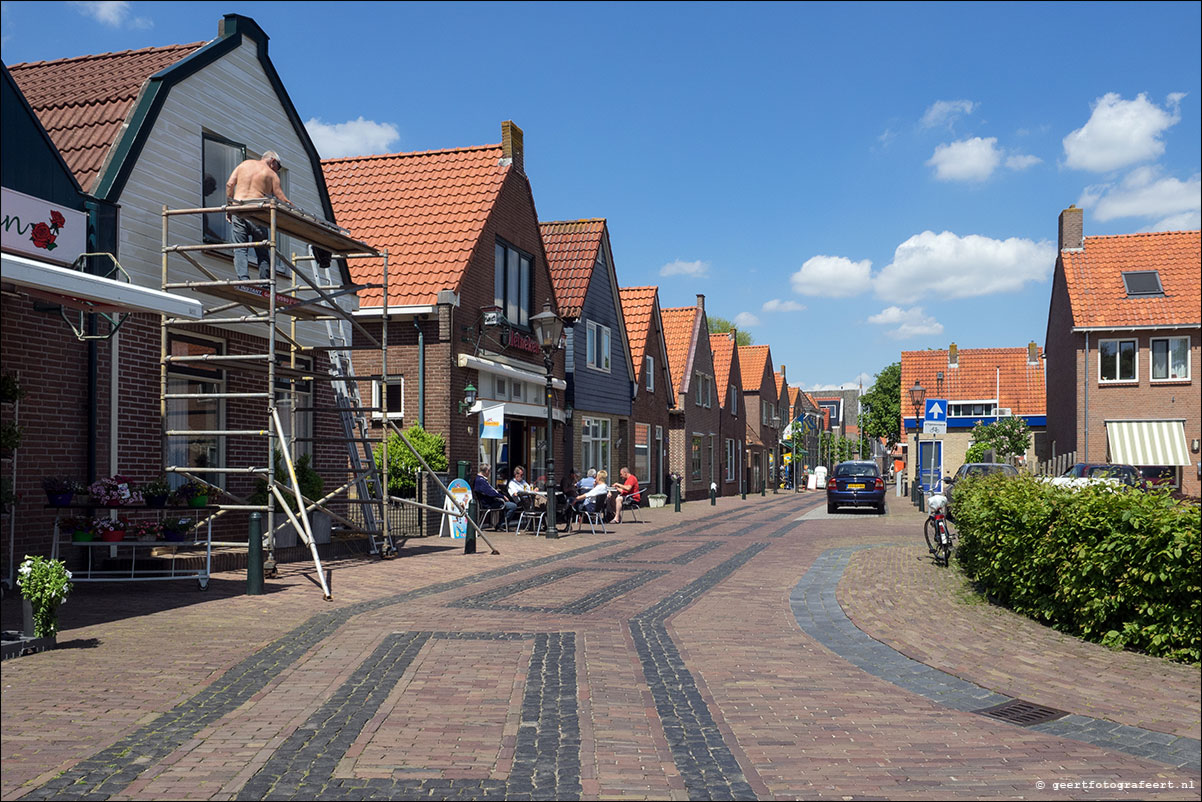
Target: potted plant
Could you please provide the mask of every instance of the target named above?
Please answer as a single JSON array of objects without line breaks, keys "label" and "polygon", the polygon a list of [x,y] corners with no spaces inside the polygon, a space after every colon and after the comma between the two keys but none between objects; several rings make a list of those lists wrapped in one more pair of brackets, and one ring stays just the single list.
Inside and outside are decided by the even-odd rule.
[{"label": "potted plant", "polygon": [[162,523],[162,529],[165,540],[173,542],[181,542],[188,539],[188,533],[194,524],[193,519],[186,517],[174,516],[165,518]]},{"label": "potted plant", "polygon": [[667,499],[667,494],[657,493],[655,494],[649,494],[648,497],[649,507],[654,508],[661,508],[665,506]]},{"label": "potted plant", "polygon": [[207,506],[211,486],[196,480],[189,480],[175,490],[173,495],[177,503],[191,507],[199,508]]},{"label": "potted plant", "polygon": [[141,493],[147,506],[153,508],[161,508],[165,507],[172,490],[165,478],[161,476],[144,484],[141,488]]},{"label": "potted plant", "polygon": [[49,505],[56,507],[65,507],[70,505],[73,497],[80,487],[79,483],[72,479],[64,477],[53,477],[43,477],[42,486],[47,495]]},{"label": "potted plant", "polygon": [[23,598],[32,608],[35,637],[54,637],[57,632],[57,611],[72,589],[71,574],[62,561],[26,555],[18,570],[17,585]]},{"label": "potted plant", "polygon": [[161,535],[162,530],[158,521],[142,519],[130,522],[126,529],[126,533],[141,542],[152,542],[158,540]]},{"label": "potted plant", "polygon": [[94,534],[91,527],[91,519],[86,516],[68,516],[60,519],[59,523],[60,531],[72,532],[72,542],[91,542],[94,538]]},{"label": "potted plant", "polygon": [[113,507],[130,503],[133,499],[133,491],[129,479],[119,474],[92,483],[88,488],[94,503],[99,506]]},{"label": "potted plant", "polygon": [[128,522],[124,517],[113,518],[105,517],[97,517],[92,520],[92,532],[104,542],[119,542],[124,539]]}]

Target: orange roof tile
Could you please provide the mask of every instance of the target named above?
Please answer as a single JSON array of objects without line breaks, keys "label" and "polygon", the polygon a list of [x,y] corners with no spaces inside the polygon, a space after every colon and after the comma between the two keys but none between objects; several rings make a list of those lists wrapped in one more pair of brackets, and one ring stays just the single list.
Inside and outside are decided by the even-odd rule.
[{"label": "orange roof tile", "polygon": [[739,358],[741,371],[742,391],[747,392],[760,392],[763,379],[764,370],[770,359],[770,349],[768,345],[750,345],[746,346],[739,346]]},{"label": "orange roof tile", "polygon": [[206,43],[193,43],[11,65],[10,72],[81,186],[87,191],[91,188],[113,144],[122,132],[126,119],[148,78],[190,55]]},{"label": "orange roof tile", "polygon": [[[980,349],[958,349],[958,368],[948,367],[948,350],[906,351],[901,352],[901,410],[903,417],[913,417],[914,412],[909,397],[909,389],[919,380],[930,398],[945,398],[948,402],[997,399],[999,407],[1011,409],[1014,415],[1046,415],[1046,394],[1043,358],[1037,359],[1035,364],[1028,364],[1028,348],[984,348]],[[943,371],[944,381],[940,385],[936,373]]]},{"label": "orange roof tile", "polygon": [[709,337],[714,363],[716,392],[721,406],[725,408],[729,398],[729,388],[732,365],[736,351],[736,344],[730,337],[728,332],[710,333]]},{"label": "orange roof tile", "polygon": [[[436,303],[439,290],[457,290],[510,167],[500,165],[501,144],[476,147],[323,160],[323,169],[336,221],[363,242],[388,251],[389,305],[420,305]],[[382,280],[382,261],[375,259],[350,260],[351,274],[357,283],[376,283]],[[382,289],[372,289],[359,292],[362,306],[379,306],[382,302]]]},{"label": "orange roof tile", "polygon": [[677,390],[683,390],[689,375],[689,360],[697,321],[698,309],[694,306],[662,309],[661,313],[668,359],[673,381]]},{"label": "orange roof tile", "polygon": [[[1083,250],[1062,250],[1061,255],[1075,327],[1092,328],[1193,324],[1198,325],[1202,317],[1202,231],[1176,231],[1107,236],[1085,237]],[[1127,297],[1122,272],[1157,270],[1165,293],[1163,297]]]},{"label": "orange roof tile", "polygon": [[579,318],[604,234],[606,223],[603,218],[571,221],[539,222],[552,280],[561,316]]},{"label": "orange roof tile", "polygon": [[[635,372],[635,382],[641,386],[643,381],[642,373],[645,361],[646,344],[651,328],[658,290],[656,286],[620,288],[619,294],[629,342],[631,356]],[[557,299],[561,298],[558,283],[556,287]]]},{"label": "orange roof tile", "polygon": [[801,392],[799,388],[791,386],[788,389],[788,402],[791,408],[796,408],[800,398]]},{"label": "orange roof tile", "polygon": [[775,371],[774,376],[776,386],[778,400],[783,392],[785,380],[781,373]]}]

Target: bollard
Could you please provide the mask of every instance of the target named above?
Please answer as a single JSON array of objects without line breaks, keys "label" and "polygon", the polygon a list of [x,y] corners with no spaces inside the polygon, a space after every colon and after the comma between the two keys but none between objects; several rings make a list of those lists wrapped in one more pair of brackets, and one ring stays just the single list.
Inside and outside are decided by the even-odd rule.
[{"label": "bollard", "polygon": [[264,586],[264,573],[262,543],[262,516],[260,512],[251,512],[248,529],[248,545],[247,584],[246,595],[262,595]]},{"label": "bollard", "polygon": [[674,484],[674,511],[678,514],[681,510],[681,491],[680,487],[681,477],[676,477]]},{"label": "bollard", "polygon": [[766,496],[766,484],[765,480],[761,480],[761,495],[762,497]]},{"label": "bollard", "polygon": [[715,483],[711,483],[709,495],[711,506],[716,506],[717,488]]},{"label": "bollard", "polygon": [[469,521],[466,526],[464,537],[464,554],[476,554],[476,530],[470,523],[477,520],[477,512],[475,499],[474,498],[469,501],[466,511]]}]

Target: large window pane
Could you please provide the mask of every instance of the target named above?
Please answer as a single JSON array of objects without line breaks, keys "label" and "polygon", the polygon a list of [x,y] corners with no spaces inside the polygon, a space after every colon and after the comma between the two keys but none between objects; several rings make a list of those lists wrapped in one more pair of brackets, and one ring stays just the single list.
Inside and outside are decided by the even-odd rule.
[{"label": "large window pane", "polygon": [[501,308],[503,315],[505,308],[505,256],[506,250],[499,242],[495,246],[494,298],[494,304]]},{"label": "large window pane", "polygon": [[531,306],[531,262],[529,258],[523,256],[520,260],[520,284],[518,297],[519,317],[518,321],[519,325],[527,325],[529,321],[529,313]]},{"label": "large window pane", "polygon": [[[203,139],[203,161],[202,170],[203,176],[202,197],[205,208],[225,205],[225,187],[230,174],[245,159],[245,149],[242,145],[206,136]],[[206,213],[203,218],[204,240],[208,242],[228,242],[231,234],[230,225],[221,213]]]},{"label": "large window pane", "polygon": [[507,254],[506,316],[512,323],[519,323],[520,307],[519,301],[520,295],[519,254],[511,249]]}]

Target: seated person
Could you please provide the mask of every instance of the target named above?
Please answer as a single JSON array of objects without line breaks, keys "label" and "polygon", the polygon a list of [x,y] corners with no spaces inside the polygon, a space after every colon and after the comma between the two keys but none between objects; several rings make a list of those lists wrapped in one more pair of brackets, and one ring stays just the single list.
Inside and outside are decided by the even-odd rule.
[{"label": "seated person", "polygon": [[529,509],[545,507],[545,496],[538,496],[534,487],[525,481],[525,472],[523,467],[519,466],[514,469],[513,478],[509,481],[507,489],[510,498]]},{"label": "seated person", "polygon": [[606,471],[602,470],[594,473],[590,468],[590,472],[595,478],[594,483],[590,489],[575,497],[575,505],[576,509],[592,513],[603,509],[608,496],[609,489],[606,483],[608,476]]},{"label": "seated person", "polygon": [[579,481],[577,486],[580,493],[585,493],[592,489],[595,485],[597,472],[593,467],[587,470],[587,475]]},{"label": "seated person", "polygon": [[512,520],[517,514],[517,504],[507,499],[493,487],[489,478],[490,466],[486,464],[480,464],[478,473],[470,485],[482,510],[504,508],[504,516],[506,521]]},{"label": "seated person", "polygon": [[622,515],[622,508],[628,499],[636,505],[642,499],[638,479],[625,467],[621,467],[619,473],[619,482],[615,486],[619,492],[619,497],[615,506],[615,522],[620,523]]},{"label": "seated person", "polygon": [[578,493],[579,474],[573,468],[567,474],[561,482],[560,491],[566,496],[570,498]]}]

